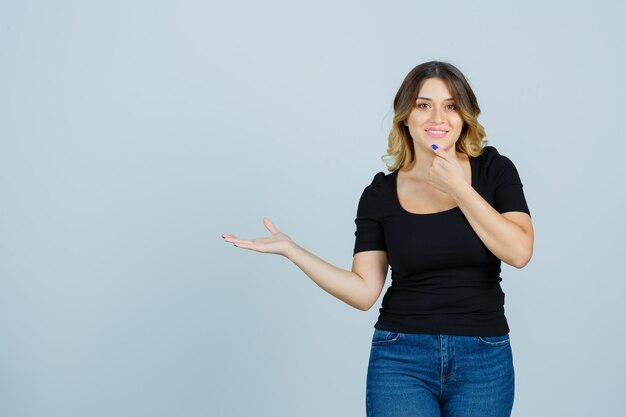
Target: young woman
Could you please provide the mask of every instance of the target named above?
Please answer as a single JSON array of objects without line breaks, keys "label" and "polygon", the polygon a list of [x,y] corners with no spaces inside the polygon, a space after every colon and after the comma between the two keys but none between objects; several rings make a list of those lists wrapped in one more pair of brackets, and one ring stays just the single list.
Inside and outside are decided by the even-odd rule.
[{"label": "young woman", "polygon": [[389,175],[379,171],[363,192],[358,205],[352,271],[337,268],[299,246],[266,219],[262,220],[272,236],[247,240],[225,233],[224,240],[242,248],[286,256],[324,290],[354,307],[366,311],[373,306],[383,289],[389,265],[392,269],[391,284],[384,296],[372,338],[366,389],[367,415],[371,417],[433,416],[462,417],[510,417],[514,398],[514,372],[509,329],[504,313],[504,294],[500,285],[501,261],[520,269],[528,263],[533,253],[534,231],[518,172],[511,160],[486,144],[484,129],[477,120],[480,110],[475,96],[464,75],[450,63],[431,61],[417,66],[406,76],[394,99],[395,114],[387,151]]}]

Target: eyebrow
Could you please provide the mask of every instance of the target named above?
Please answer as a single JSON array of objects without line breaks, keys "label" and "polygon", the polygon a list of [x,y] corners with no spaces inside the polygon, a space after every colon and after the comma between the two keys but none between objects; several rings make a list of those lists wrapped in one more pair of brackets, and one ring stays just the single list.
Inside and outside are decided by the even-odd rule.
[{"label": "eyebrow", "polygon": [[[423,97],[418,97],[415,99],[424,99],[422,100],[432,101],[432,99],[431,98]],[[453,101],[454,99],[452,98],[448,98],[443,101]]]}]

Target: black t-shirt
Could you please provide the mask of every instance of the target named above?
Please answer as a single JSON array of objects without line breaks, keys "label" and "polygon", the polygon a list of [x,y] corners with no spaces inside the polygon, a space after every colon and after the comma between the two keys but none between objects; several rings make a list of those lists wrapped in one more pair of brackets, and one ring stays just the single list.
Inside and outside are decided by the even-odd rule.
[{"label": "black t-shirt", "polygon": [[[426,214],[414,214],[403,209],[399,202],[396,185],[397,170],[391,173],[378,172],[362,193],[357,209],[354,253],[370,250],[387,250],[392,282],[384,296],[375,328],[397,332],[478,336],[496,336],[508,333],[509,329],[504,313],[504,294],[500,285],[501,262],[483,243],[473,229],[458,206],[441,212]],[[517,170],[512,161],[491,146],[485,146],[479,157],[469,157],[473,188],[498,212],[520,211],[530,214]]]}]

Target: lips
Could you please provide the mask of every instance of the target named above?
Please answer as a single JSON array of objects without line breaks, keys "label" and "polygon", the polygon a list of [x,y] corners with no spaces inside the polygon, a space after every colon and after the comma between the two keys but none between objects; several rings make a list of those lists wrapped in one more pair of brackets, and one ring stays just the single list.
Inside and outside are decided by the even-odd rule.
[{"label": "lips", "polygon": [[442,138],[446,135],[448,131],[446,130],[438,129],[434,129],[430,128],[432,129],[427,129],[425,130],[428,135],[432,137],[438,138]]}]

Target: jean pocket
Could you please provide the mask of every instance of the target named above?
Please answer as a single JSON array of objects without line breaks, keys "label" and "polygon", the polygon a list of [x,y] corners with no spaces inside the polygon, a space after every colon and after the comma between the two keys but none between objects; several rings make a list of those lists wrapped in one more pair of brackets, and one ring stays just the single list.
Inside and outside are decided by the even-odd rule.
[{"label": "jean pocket", "polygon": [[510,342],[510,338],[508,332],[507,334],[499,336],[478,336],[479,341],[484,345],[491,346],[505,346],[509,344]]},{"label": "jean pocket", "polygon": [[375,329],[372,339],[372,345],[378,345],[391,343],[396,341],[401,337],[399,332],[388,331],[379,329]]}]

